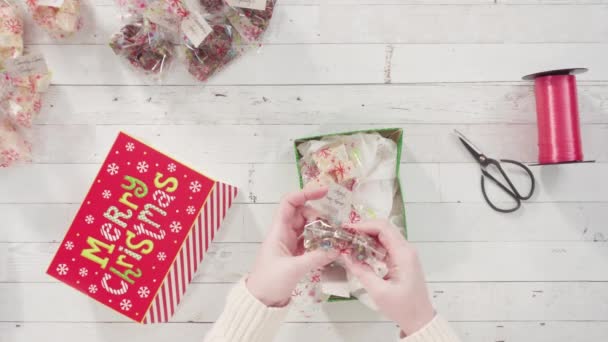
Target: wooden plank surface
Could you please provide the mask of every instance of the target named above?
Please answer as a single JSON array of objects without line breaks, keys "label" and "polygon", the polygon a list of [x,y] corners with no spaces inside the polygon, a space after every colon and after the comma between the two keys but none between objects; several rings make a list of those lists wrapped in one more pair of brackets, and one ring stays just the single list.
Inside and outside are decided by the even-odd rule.
[{"label": "wooden plank surface", "polygon": [[[81,201],[100,168],[99,164],[33,164],[4,170],[0,179],[0,187],[6,191],[0,199],[0,203],[77,203]],[[434,202],[457,202],[478,203],[484,201],[479,188],[480,171],[476,163],[415,163],[402,165],[400,173],[405,193],[405,203]],[[601,181],[603,176],[608,172],[608,163],[584,163],[537,167],[532,169],[536,176],[538,189],[528,202],[608,202],[608,182]],[[294,164],[208,164],[202,161],[190,164],[213,177],[218,177],[241,188],[241,192],[236,199],[236,203],[276,203],[286,191],[298,190],[297,172]],[[506,195],[495,199],[500,202],[506,199]],[[29,185],[25,188],[21,185],[25,183]],[[44,178],[36,176],[45,174]]]},{"label": "wooden plank surface", "polygon": [[[601,242],[608,238],[608,203],[583,203],[579,202],[557,203],[527,203],[523,209],[511,215],[505,215],[489,210],[485,203],[407,203],[408,240],[416,242],[493,242],[574,241]],[[0,230],[0,243],[35,243],[60,242],[78,209],[79,204],[0,204],[0,215],[6,222],[5,229]],[[236,204],[231,209],[215,241],[237,243],[262,241],[267,231],[277,204]]]},{"label": "wooden plank surface", "polygon": [[[433,302],[438,311],[449,320],[462,321],[501,321],[506,320],[527,321],[531,320],[604,321],[608,320],[608,282],[472,282],[428,283]],[[0,321],[23,322],[126,322],[129,320],[63,284],[57,283],[0,283],[0,298],[7,309],[0,310]],[[220,315],[226,295],[232,284],[200,284],[190,284],[184,300],[174,317],[173,322],[212,322]],[[387,322],[377,313],[355,301],[337,303],[325,303],[315,306],[300,304],[293,307],[287,318],[287,322]],[[70,306],[64,310],[57,309],[65,306],[67,302]]]},{"label": "wooden plank surface", "polygon": [[[369,124],[364,125],[336,124],[310,125],[189,125],[51,125],[37,126],[35,131],[39,146],[33,158],[35,163],[101,163],[120,130],[148,142],[153,141],[158,148],[165,151],[179,151],[182,160],[203,160],[208,163],[292,163],[295,159],[293,149],[293,140],[300,137],[344,131],[392,127],[402,128],[404,132],[404,163],[411,163],[470,163],[475,161],[454,134],[454,129],[462,132],[491,157],[518,160],[528,163],[535,163],[538,159],[536,124],[496,125],[481,124],[475,125],[431,125],[425,124],[385,125]],[[608,150],[604,147],[608,139],[608,124],[590,124],[581,127],[586,159],[602,162],[608,161]],[[64,139],[53,139],[58,131],[62,132]],[[497,141],[496,136],[502,137]]]},{"label": "wooden plank surface", "polygon": [[[255,51],[251,51],[231,65],[207,83],[213,85],[267,85],[356,84],[385,83],[385,68],[387,51],[392,51],[392,57],[386,67],[390,69],[390,83],[463,82],[519,81],[522,76],[542,70],[558,69],[567,66],[582,66],[590,68],[591,72],[579,76],[582,81],[608,81],[608,65],[603,61],[608,49],[607,43],[579,44],[563,44],[393,44],[389,50],[384,44],[298,44],[266,45]],[[61,85],[130,85],[153,84],[150,80],[135,74],[126,63],[121,63],[108,47],[100,45],[31,45],[31,52],[42,52],[54,74],[53,83]],[[168,85],[193,85],[197,83],[180,63],[175,63],[175,67],[162,83]],[[65,63],[65,55],[70,55],[70,63]],[[420,65],[429,66],[423,69]],[[511,63],[515,59],[519,63]]]},{"label": "wooden plank surface", "polygon": [[[179,336],[182,341],[201,341],[219,314],[232,283],[245,274],[267,230],[281,193],[298,188],[291,141],[299,136],[369,127],[404,127],[406,136],[401,178],[406,196],[409,239],[416,245],[423,261],[434,303],[466,341],[581,341],[599,342],[608,340],[608,274],[603,262],[608,256],[608,151],[608,20],[608,0],[280,0],[262,47],[248,53],[203,87],[192,79],[178,60],[161,85],[136,75],[106,46],[110,35],[122,25],[113,0],[95,0],[84,9],[85,29],[69,40],[55,41],[25,18],[27,50],[43,52],[53,73],[53,85],[43,99],[43,110],[34,127],[34,164],[0,170],[0,342],[102,340],[163,341]],[[172,324],[138,326],[43,274],[118,130],[125,130],[207,173],[240,186],[240,194]],[[591,69],[579,77],[579,95],[585,155],[598,163],[534,168],[539,191],[520,211],[509,215],[492,212],[484,202],[479,190],[479,170],[450,133],[455,128],[462,131],[491,156],[536,161],[535,106],[531,82],[521,81],[521,76],[541,70],[580,66]],[[276,341],[396,341],[395,325],[355,302],[313,306],[295,305]]]},{"label": "wooden plank surface", "polygon": [[[391,125],[412,124],[536,124],[536,110],[532,83],[518,84],[474,84],[374,85],[308,86],[171,86],[130,87],[102,86],[52,86],[45,96],[42,113],[36,122],[40,124],[69,125],[151,124],[160,125],[214,125],[218,124],[257,125],[302,125],[373,124]],[[608,124],[608,83],[590,84],[584,81],[578,88],[581,122],[587,124]]]},{"label": "wooden plank surface", "polygon": [[[608,281],[608,270],[603,263],[589,263],[584,260],[602,260],[608,257],[608,244],[603,240],[595,243],[591,242],[414,242],[425,270],[427,280],[432,282],[477,281],[572,281],[578,280],[595,281]],[[0,282],[16,283],[23,282],[58,282],[45,274],[48,263],[58,248],[64,248],[56,243],[0,243],[0,256],[7,264],[0,276]],[[259,245],[258,243],[213,243],[208,252],[193,282],[198,283],[234,283],[247,274],[253,265]]]},{"label": "wooden plank surface", "polygon": [[[28,342],[43,339],[47,340],[72,342],[84,339],[91,342],[126,340],[134,342],[160,342],[169,340],[179,336],[181,342],[200,342],[212,325],[208,323],[199,323],[193,324],[183,323],[149,326],[144,326],[131,323],[73,323],[0,323],[0,338],[16,342]],[[451,324],[459,334],[469,342],[506,341],[565,342],[576,341],[583,330],[586,342],[604,342],[608,328],[608,322],[530,321],[526,322],[498,321],[496,322],[452,322]],[[393,323],[373,322],[375,323],[285,323],[280,330],[276,342],[308,342],[313,335],[316,341],[325,342],[345,341],[350,342],[366,342],[371,340],[388,341],[396,341],[396,329]],[[66,336],[66,330],[71,332]]]},{"label": "wooden plank surface", "polygon": [[[606,43],[608,39],[608,23],[605,19],[608,14],[608,6],[602,5],[574,6],[527,6],[522,10],[521,6],[479,5],[433,5],[373,4],[335,4],[323,3],[319,5],[285,5],[278,3],[271,24],[262,42],[266,44],[354,43],[568,43]],[[118,31],[122,24],[118,10],[114,6],[98,5],[86,9],[83,30],[73,37],[58,43],[68,44],[107,45],[110,36]],[[54,40],[39,29],[27,30],[26,41],[30,44],[55,44]],[[28,27],[36,27],[28,19]],[[458,25],[458,30],[450,29]]]}]

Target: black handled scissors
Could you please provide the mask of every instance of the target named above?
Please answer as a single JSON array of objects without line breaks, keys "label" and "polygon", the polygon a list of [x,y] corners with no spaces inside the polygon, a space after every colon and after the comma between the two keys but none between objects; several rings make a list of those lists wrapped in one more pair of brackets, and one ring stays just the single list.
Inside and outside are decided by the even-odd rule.
[{"label": "black handled scissors", "polygon": [[[481,187],[483,196],[490,207],[499,212],[506,213],[513,212],[520,208],[521,204],[521,201],[529,199],[533,195],[535,187],[535,179],[530,169],[523,164],[514,160],[500,159],[500,161],[495,159],[489,158],[485,155],[459,131],[455,130],[456,135],[473,157],[479,164],[482,172],[481,181]],[[527,195],[522,195],[514,185],[501,165],[501,163],[506,163],[514,165],[522,169],[526,172],[530,179],[531,186]],[[491,202],[486,192],[485,185],[485,178],[489,179],[512,198],[514,199],[516,204],[515,207],[507,209],[499,208]],[[486,169],[490,166],[494,166],[506,181],[507,185],[500,181],[490,174]]]}]

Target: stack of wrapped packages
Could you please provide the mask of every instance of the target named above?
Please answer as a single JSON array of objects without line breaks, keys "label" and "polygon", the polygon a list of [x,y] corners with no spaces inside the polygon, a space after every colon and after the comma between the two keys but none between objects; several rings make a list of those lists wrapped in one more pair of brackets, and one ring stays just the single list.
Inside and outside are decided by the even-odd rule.
[{"label": "stack of wrapped packages", "polygon": [[207,80],[251,47],[258,45],[262,35],[268,26],[273,13],[276,0],[117,0],[127,24],[111,38],[110,45],[115,53],[125,59],[141,73],[159,80],[167,73],[172,62],[178,54],[172,42],[180,42],[184,47],[184,57],[187,70],[193,77],[202,82]]},{"label": "stack of wrapped packages", "polygon": [[14,4],[6,0],[0,0],[0,167],[8,167],[20,161],[29,161],[31,157],[30,129],[33,119],[40,113],[42,93],[46,91],[49,85],[51,76],[44,59],[41,55],[35,54],[23,55],[23,22],[18,9]]},{"label": "stack of wrapped packages", "polygon": [[[385,277],[388,271],[386,263],[386,251],[376,239],[343,226],[371,219],[387,219],[405,231],[405,214],[401,189],[398,174],[402,141],[402,131],[398,129],[379,130],[329,135],[296,140],[296,152],[299,168],[301,186],[327,186],[330,190],[325,198],[310,203],[319,216],[306,225],[303,234],[303,241],[306,251],[320,248],[338,250],[343,258],[351,258],[369,265],[379,277]],[[355,297],[370,308],[374,308],[374,304],[358,280],[343,268],[340,259],[333,264],[311,273],[298,287],[294,293],[295,300],[319,302],[328,299],[343,299]]]}]

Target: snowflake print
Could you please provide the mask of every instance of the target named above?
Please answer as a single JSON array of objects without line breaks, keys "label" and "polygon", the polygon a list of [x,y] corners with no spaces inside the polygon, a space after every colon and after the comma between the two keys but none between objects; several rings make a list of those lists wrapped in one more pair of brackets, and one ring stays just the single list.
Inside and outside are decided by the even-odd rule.
[{"label": "snowflake print", "polygon": [[82,277],[86,277],[88,274],[88,270],[85,268],[83,267],[79,269],[79,275]]},{"label": "snowflake print", "polygon": [[90,225],[91,224],[93,224],[95,219],[94,218],[92,215],[87,215],[85,218],[85,222]]},{"label": "snowflake print", "polygon": [[149,296],[150,292],[149,288],[146,286],[141,286],[138,291],[138,296],[139,294],[140,298],[147,298]]},{"label": "snowflake print", "polygon": [[347,169],[342,162],[338,162],[335,167],[331,170],[329,172],[339,181],[343,180],[347,171]]},{"label": "snowflake print", "polygon": [[137,170],[141,173],[146,173],[148,170],[149,165],[144,161],[140,161],[142,162],[138,162],[137,166]]},{"label": "snowflake print", "polygon": [[34,9],[37,5],[37,0],[26,0],[26,4],[32,9]]},{"label": "snowflake print", "polygon": [[18,35],[22,34],[23,30],[22,24],[21,23],[18,19],[13,18],[9,19],[5,22],[5,28],[13,34]]},{"label": "snowflake print", "polygon": [[40,112],[42,105],[42,103],[40,99],[36,99],[33,105],[33,107],[35,112],[38,113]]},{"label": "snowflake print", "polygon": [[71,241],[67,241],[64,245],[64,247],[68,250],[72,250],[74,247],[74,243]]},{"label": "snowflake print", "polygon": [[186,210],[187,214],[192,215],[194,215],[196,211],[194,206],[188,206]]},{"label": "snowflake print", "polygon": [[98,289],[96,285],[93,284],[89,286],[88,291],[93,294],[97,292]]},{"label": "snowflake print", "polygon": [[102,197],[105,199],[109,199],[111,196],[112,195],[110,190],[104,190],[102,193]]},{"label": "snowflake print", "polygon": [[176,170],[176,165],[173,163],[172,163],[167,166],[167,170],[170,172],[175,172]]},{"label": "snowflake print", "polygon": [[318,155],[324,158],[328,158],[331,154],[330,149],[327,147],[325,147],[317,152]]},{"label": "snowflake print", "polygon": [[8,150],[3,150],[0,154],[7,162],[12,162],[17,161],[20,157],[20,155],[16,150],[12,149],[6,149]]},{"label": "snowflake print", "polygon": [[27,128],[31,127],[32,120],[32,116],[30,112],[19,112],[16,119],[17,123],[22,126]]},{"label": "snowflake print", "polygon": [[66,275],[68,273],[69,269],[67,265],[65,264],[59,264],[56,269],[59,275]]},{"label": "snowflake print", "polygon": [[117,164],[113,163],[110,163],[107,168],[107,172],[111,175],[115,175],[117,174],[119,170],[119,166]]},{"label": "snowflake print", "polygon": [[167,257],[165,253],[163,252],[159,252],[157,255],[157,259],[160,261],[164,261],[166,258]]},{"label": "snowflake print", "polygon": [[130,152],[134,151],[135,147],[135,146],[132,142],[129,142],[125,145],[125,149],[129,152]]},{"label": "snowflake print", "polygon": [[349,215],[350,222],[354,224],[360,222],[361,218],[360,216],[355,210],[351,210],[351,213]]},{"label": "snowflake print", "polygon": [[250,40],[256,40],[260,36],[263,31],[259,27],[253,26],[246,26],[243,33],[245,37],[249,39]]},{"label": "snowflake print", "polygon": [[129,311],[132,306],[132,304],[130,300],[128,299],[124,299],[120,302],[120,306],[123,311]]},{"label": "snowflake print", "polygon": [[177,221],[173,221],[170,226],[171,232],[176,233],[180,232],[182,228],[182,227],[181,223]]},{"label": "snowflake print", "polygon": [[199,181],[194,181],[190,183],[190,185],[189,189],[194,193],[200,192],[202,187]]},{"label": "snowflake print", "polygon": [[304,175],[309,179],[313,179],[317,178],[320,174],[320,170],[318,168],[314,163],[313,165],[309,165],[305,166],[304,171]]}]

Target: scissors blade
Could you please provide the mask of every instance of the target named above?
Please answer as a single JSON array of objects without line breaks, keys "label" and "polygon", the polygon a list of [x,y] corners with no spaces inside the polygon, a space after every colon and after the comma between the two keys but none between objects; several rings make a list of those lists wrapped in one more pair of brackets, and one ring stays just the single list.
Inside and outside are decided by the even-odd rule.
[{"label": "scissors blade", "polygon": [[460,132],[458,130],[454,130],[454,131],[457,136],[473,157],[473,158],[479,162],[481,162],[481,157],[483,154],[477,147]]}]

